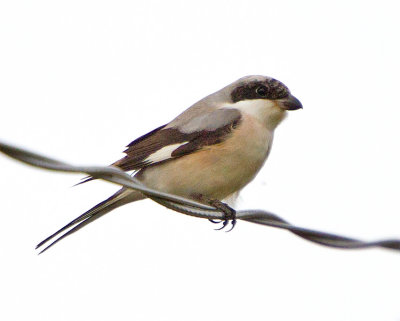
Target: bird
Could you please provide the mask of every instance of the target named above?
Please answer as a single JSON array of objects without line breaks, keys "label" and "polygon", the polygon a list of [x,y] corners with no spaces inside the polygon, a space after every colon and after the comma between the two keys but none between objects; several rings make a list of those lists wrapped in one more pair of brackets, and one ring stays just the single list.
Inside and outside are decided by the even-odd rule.
[{"label": "bird", "polygon": [[[144,185],[159,191],[189,198],[219,208],[225,215],[222,228],[231,220],[233,229],[235,222],[235,211],[223,201],[230,197],[236,196],[244,186],[251,182],[262,167],[270,153],[275,129],[287,115],[288,111],[297,110],[303,108],[301,103],[282,82],[271,77],[258,75],[250,75],[239,79],[218,91],[207,96],[194,104],[168,123],[157,128],[131,142],[124,152],[126,156],[111,164],[131,174]],[[39,243],[36,248],[40,248],[49,241],[59,237],[39,253],[42,253],[59,241],[105,214],[121,206],[147,198],[141,192],[123,187],[110,197],[96,205]],[[95,179],[89,176],[82,183]],[[69,229],[65,234],[59,235]]]}]

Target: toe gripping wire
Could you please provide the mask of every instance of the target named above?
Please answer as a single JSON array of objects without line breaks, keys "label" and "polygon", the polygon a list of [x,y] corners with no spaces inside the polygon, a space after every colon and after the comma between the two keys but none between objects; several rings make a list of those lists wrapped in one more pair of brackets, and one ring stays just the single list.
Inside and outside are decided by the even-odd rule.
[{"label": "toe gripping wire", "polygon": [[[213,206],[207,205],[182,197],[157,191],[149,188],[140,183],[139,181],[117,168],[113,167],[75,166],[4,143],[0,141],[0,151],[12,158],[33,166],[39,167],[45,169],[64,172],[84,173],[98,179],[102,179],[125,187],[137,190],[141,192],[154,201],[174,211],[188,215],[211,220],[218,220],[225,221],[226,212]],[[287,230],[296,235],[306,240],[322,245],[335,248],[348,249],[357,249],[374,247],[378,247],[400,251],[400,239],[392,239],[366,242],[355,239],[296,226],[291,224],[277,215],[263,210],[242,210],[235,212],[236,219],[258,224]]]}]

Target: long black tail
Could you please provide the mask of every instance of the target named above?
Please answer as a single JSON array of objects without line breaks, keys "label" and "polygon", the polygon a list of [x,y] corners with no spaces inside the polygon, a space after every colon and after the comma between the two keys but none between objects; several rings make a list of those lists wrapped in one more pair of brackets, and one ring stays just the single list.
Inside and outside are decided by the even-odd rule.
[{"label": "long black tail", "polygon": [[74,233],[85,226],[90,223],[116,208],[126,204],[132,202],[146,198],[142,193],[130,189],[122,188],[117,192],[107,199],[101,202],[90,209],[42,241],[35,247],[38,249],[51,240],[65,231],[68,231],[63,234],[57,238],[40,252],[38,253],[40,254],[44,252],[61,240],[66,237]]}]

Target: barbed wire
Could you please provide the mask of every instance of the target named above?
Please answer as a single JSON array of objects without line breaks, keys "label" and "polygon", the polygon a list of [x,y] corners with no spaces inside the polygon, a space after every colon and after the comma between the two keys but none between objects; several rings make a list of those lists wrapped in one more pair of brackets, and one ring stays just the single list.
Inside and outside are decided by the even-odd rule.
[{"label": "barbed wire", "polygon": [[[62,162],[0,141],[0,151],[12,158],[33,166],[45,169],[63,172],[84,173],[96,178],[111,182],[130,189],[138,190],[154,201],[168,208],[180,213],[201,218],[210,219],[224,219],[225,213],[211,206],[200,203],[190,199],[162,192],[146,187],[133,177],[124,172],[118,168],[110,166],[106,167],[92,166],[76,166]],[[396,239],[391,239],[368,242],[305,228],[293,225],[273,213],[262,210],[241,210],[236,212],[236,219],[263,225],[287,230],[300,237],[309,241],[330,247],[346,249],[357,249],[375,247],[380,247],[400,251],[400,240]],[[79,229],[89,222],[83,221],[73,229],[66,232],[57,239],[46,248],[42,252],[68,235]],[[55,234],[37,245],[39,246],[55,236]]]}]

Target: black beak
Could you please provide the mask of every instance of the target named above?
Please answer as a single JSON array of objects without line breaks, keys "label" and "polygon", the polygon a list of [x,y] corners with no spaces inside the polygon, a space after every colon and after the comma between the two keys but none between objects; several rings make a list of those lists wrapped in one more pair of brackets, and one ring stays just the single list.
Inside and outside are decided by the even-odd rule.
[{"label": "black beak", "polygon": [[295,97],[291,95],[290,95],[287,97],[279,100],[279,105],[280,103],[281,108],[288,110],[295,110],[303,108],[301,102]]}]

